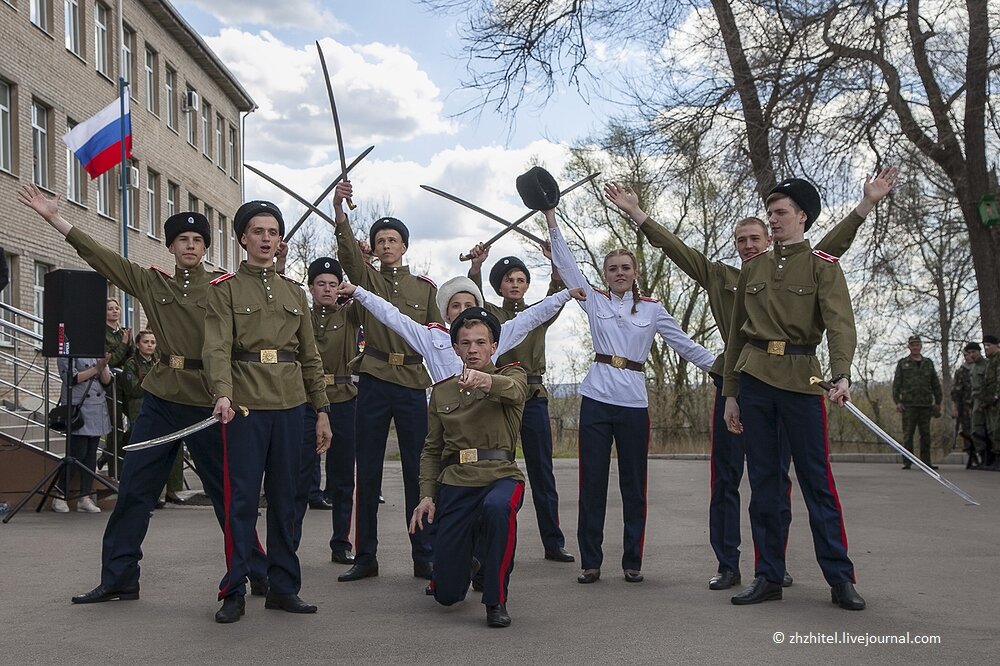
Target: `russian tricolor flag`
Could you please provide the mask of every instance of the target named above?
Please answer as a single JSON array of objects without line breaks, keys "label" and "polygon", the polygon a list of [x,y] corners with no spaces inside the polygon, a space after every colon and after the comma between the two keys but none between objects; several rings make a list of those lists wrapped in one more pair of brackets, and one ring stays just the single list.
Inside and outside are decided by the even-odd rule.
[{"label": "russian tricolor flag", "polygon": [[[106,172],[121,162],[121,143],[123,139],[121,125],[121,101],[118,98],[94,116],[76,126],[63,137],[64,143],[72,150],[92,179]],[[126,94],[124,107],[125,113],[125,123],[124,138],[126,154],[130,158],[132,143],[129,98]]]}]

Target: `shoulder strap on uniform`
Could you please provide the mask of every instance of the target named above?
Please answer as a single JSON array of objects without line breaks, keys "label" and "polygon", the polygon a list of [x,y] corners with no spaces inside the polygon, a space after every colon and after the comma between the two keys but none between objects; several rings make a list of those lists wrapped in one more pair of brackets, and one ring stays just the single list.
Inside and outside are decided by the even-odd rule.
[{"label": "shoulder strap on uniform", "polygon": [[215,279],[210,282],[211,285],[217,285],[235,276],[235,273],[226,273]]},{"label": "shoulder strap on uniform", "polygon": [[303,286],[302,283],[298,282],[298,281],[287,276],[285,274],[279,273],[278,275],[285,280],[294,284],[299,287]]},{"label": "shoulder strap on uniform", "polygon": [[150,269],[161,274],[170,279],[172,279],[173,275],[164,269],[154,264],[150,266]]},{"label": "shoulder strap on uniform", "polygon": [[595,287],[591,287],[593,291],[594,291],[610,299],[610,297],[609,292],[599,289]]},{"label": "shoulder strap on uniform", "polygon": [[651,297],[641,296],[640,296],[639,300],[642,301],[654,303],[658,303],[661,302],[657,299]]},{"label": "shoulder strap on uniform", "polygon": [[829,254],[821,250],[817,249],[812,251],[812,254],[827,262],[831,263],[835,263],[839,262],[839,258],[835,256]]},{"label": "shoulder strap on uniform", "polygon": [[504,370],[509,368],[516,367],[520,367],[522,362],[516,361],[507,364],[496,369],[496,373],[499,373]]},{"label": "shoulder strap on uniform", "polygon": [[432,322],[425,325],[429,329],[438,329],[447,333],[449,332],[449,329],[444,325],[440,323],[436,322]]},{"label": "shoulder strap on uniform", "polygon": [[418,279],[420,279],[428,283],[435,288],[437,288],[437,286],[435,282],[429,277],[425,275],[417,275]]}]

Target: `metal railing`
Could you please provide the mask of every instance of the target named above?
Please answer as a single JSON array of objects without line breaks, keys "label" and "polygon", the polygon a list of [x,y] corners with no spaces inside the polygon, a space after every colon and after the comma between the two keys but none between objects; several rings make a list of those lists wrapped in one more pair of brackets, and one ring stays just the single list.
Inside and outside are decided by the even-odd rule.
[{"label": "metal railing", "polygon": [[[12,380],[0,373],[0,395],[12,395],[13,410],[0,405],[0,410],[28,426],[38,426],[44,430],[44,451],[50,451],[50,434],[46,416],[55,403],[51,398],[54,391],[57,396],[61,389],[62,381],[57,372],[53,372],[50,367],[50,359],[41,357],[43,336],[38,333],[35,325],[41,327],[42,319],[33,314],[4,303],[0,303],[0,361],[12,366]],[[27,380],[34,386],[40,385],[40,392],[24,386]]]}]

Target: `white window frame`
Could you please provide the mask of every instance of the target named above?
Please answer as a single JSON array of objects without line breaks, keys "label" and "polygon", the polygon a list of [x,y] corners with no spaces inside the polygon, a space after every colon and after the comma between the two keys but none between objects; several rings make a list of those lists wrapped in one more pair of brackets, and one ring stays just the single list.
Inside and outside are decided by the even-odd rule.
[{"label": "white window frame", "polygon": [[[197,147],[197,120],[195,112],[191,111],[184,112],[186,119],[186,137],[188,144],[193,147]],[[194,89],[189,86],[185,89],[194,93]]]},{"label": "white window frame", "polygon": [[[66,172],[67,179],[66,196],[67,200],[81,205],[85,205],[86,199],[86,192],[83,167],[73,151],[67,147],[66,152],[67,167]],[[71,130],[77,123],[67,118],[67,130]]]},{"label": "white window frame", "polygon": [[[0,302],[13,307],[14,280],[16,270],[15,261],[15,256],[5,251],[4,252],[10,272],[10,281],[0,293]],[[13,335],[4,333],[0,337],[0,346],[8,347],[13,346],[14,340]],[[11,312],[7,310],[3,310],[2,315],[3,320],[11,323],[15,323],[16,316]]]},{"label": "white window frame", "polygon": [[202,151],[205,156],[211,158],[211,152],[213,135],[211,129],[211,123],[213,110],[211,105],[203,99],[201,101],[201,118],[202,140]]},{"label": "white window frame", "polygon": [[111,185],[111,176],[114,170],[109,170],[99,176],[95,180],[96,200],[98,213],[107,217],[113,217]]},{"label": "white window frame", "polygon": [[169,218],[177,213],[177,199],[179,195],[179,186],[175,183],[168,181],[166,199],[167,213],[166,217]]},{"label": "white window frame", "polygon": [[[44,316],[44,281],[45,276],[52,268],[51,266],[35,260],[33,268],[33,314],[40,319]],[[35,333],[41,334],[41,323],[34,323]]]},{"label": "white window frame", "polygon": [[159,238],[158,230],[159,198],[159,181],[160,177],[158,173],[151,169],[147,169],[146,190],[146,214],[147,234],[153,238]]},{"label": "white window frame", "polygon": [[108,24],[110,13],[108,6],[102,2],[99,1],[94,3],[94,36],[95,70],[105,76],[109,76],[109,53]]},{"label": "white window frame", "polygon": [[219,167],[224,171],[226,163],[225,136],[224,136],[226,124],[222,115],[217,113],[216,118],[215,134],[216,140],[216,160]]},{"label": "white window frame", "polygon": [[166,115],[166,123],[169,128],[176,130],[177,126],[177,92],[176,87],[177,75],[177,71],[168,66],[165,70]]},{"label": "white window frame", "polygon": [[237,131],[234,125],[229,125],[229,132],[228,142],[229,154],[229,174],[234,180],[238,180],[238,170],[239,158],[238,160]]},{"label": "white window frame", "polygon": [[[213,237],[215,228],[214,224],[214,209],[210,206],[205,204],[203,213],[208,222],[209,230],[209,238]],[[213,264],[214,262],[213,244],[207,244],[204,259],[205,263]]]},{"label": "white window frame", "polygon": [[227,252],[226,234],[227,220],[225,216],[218,212],[217,217],[217,241],[213,243],[218,249],[218,264],[221,268],[226,266]]},{"label": "white window frame", "polygon": [[32,101],[31,112],[32,140],[33,182],[37,185],[47,189],[49,185],[50,144],[49,140],[48,123],[50,110],[37,101]]},{"label": "white window frame", "polygon": [[83,53],[81,18],[79,0],[64,0],[64,10],[65,42],[66,48],[75,54],[82,57]]},{"label": "white window frame", "polygon": [[128,85],[130,92],[130,96],[135,99],[133,82],[135,70],[135,55],[136,35],[135,31],[125,26],[124,31],[124,37],[122,45],[122,75]]},{"label": "white window frame", "polygon": [[158,65],[158,53],[147,45],[144,54],[144,73],[146,100],[146,108],[150,112],[158,115],[159,111],[158,98],[157,73]]},{"label": "white window frame", "polygon": [[0,169],[10,173],[13,168],[13,132],[11,111],[13,94],[12,95],[13,86],[6,81],[0,79]]},{"label": "white window frame", "polygon": [[[133,185],[128,183],[126,175],[126,180],[127,190],[125,199],[127,207],[127,227],[138,231],[139,227],[137,220],[139,208],[138,188],[138,184]],[[137,162],[133,159],[128,159],[124,168],[129,169],[133,167],[139,168]]]},{"label": "white window frame", "polygon": [[47,32],[49,23],[48,10],[49,0],[29,0],[29,18],[32,24]]}]

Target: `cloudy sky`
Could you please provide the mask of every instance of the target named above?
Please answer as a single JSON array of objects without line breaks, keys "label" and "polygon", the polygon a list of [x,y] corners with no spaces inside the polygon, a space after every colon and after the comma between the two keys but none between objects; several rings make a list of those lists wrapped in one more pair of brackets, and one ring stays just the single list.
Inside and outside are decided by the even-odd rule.
[{"label": "cloudy sky", "polygon": [[[512,123],[488,110],[478,115],[461,113],[478,99],[477,94],[460,88],[465,69],[455,16],[431,12],[412,0],[371,0],[367,2],[300,0],[188,0],[174,4],[243,83],[260,108],[247,118],[245,161],[266,171],[310,199],[318,195],[339,171],[336,141],[315,43],[321,41],[331,75],[349,160],[371,144],[377,147],[352,175],[358,205],[388,205],[412,230],[407,262],[425,269],[439,283],[468,269],[456,257],[500,229],[497,224],[419,189],[419,184],[428,184],[464,197],[510,220],[524,213],[513,180],[531,164],[542,164],[556,175],[563,168],[569,144],[600,128],[605,110],[585,103],[574,91],[560,93],[542,109],[527,109]],[[563,380],[567,352],[584,320],[573,306],[549,332],[551,379]],[[300,209],[278,190],[247,173],[247,197],[272,199],[297,218]],[[494,246],[485,270],[504,255],[532,253],[512,234]],[[548,275],[537,270],[527,300],[543,298]],[[535,250],[534,263],[543,261]],[[325,223],[315,224],[325,234]]]}]

